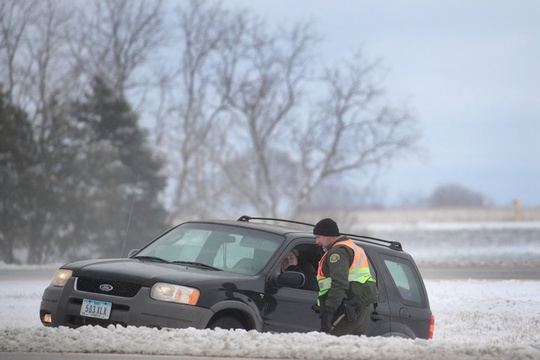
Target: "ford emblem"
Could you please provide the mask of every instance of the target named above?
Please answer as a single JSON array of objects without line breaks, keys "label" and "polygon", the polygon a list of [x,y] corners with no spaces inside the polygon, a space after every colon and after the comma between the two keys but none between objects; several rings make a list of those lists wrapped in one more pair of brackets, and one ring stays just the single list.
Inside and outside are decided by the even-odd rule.
[{"label": "ford emblem", "polygon": [[100,290],[105,292],[109,292],[109,291],[113,290],[113,286],[109,284],[101,284],[99,287]]}]

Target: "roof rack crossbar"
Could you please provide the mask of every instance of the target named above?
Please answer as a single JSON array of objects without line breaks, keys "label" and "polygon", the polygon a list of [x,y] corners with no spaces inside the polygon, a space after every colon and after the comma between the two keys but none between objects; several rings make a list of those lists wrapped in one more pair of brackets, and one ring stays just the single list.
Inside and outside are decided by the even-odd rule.
[{"label": "roof rack crossbar", "polygon": [[[401,243],[397,241],[391,241],[378,238],[361,235],[354,234],[340,233],[342,235],[367,240],[371,240],[384,243],[389,244],[389,247],[393,249],[402,251],[403,249]],[[312,227],[316,226],[313,224],[290,220],[277,218],[259,217],[252,217],[247,215],[243,215],[236,221],[243,221],[248,222],[251,220],[265,220],[283,222],[303,225]]]},{"label": "roof rack crossbar", "polygon": [[401,243],[397,241],[391,241],[383,239],[372,237],[362,235],[352,234],[341,234],[343,235],[351,237],[359,238],[363,239],[372,240],[389,244],[389,247],[396,250],[403,250],[402,247]]},{"label": "roof rack crossbar", "polygon": [[314,225],[312,224],[296,221],[284,219],[277,218],[259,217],[254,217],[246,215],[242,215],[237,221],[244,221],[248,222],[251,220],[265,220],[282,222],[298,224],[313,227]]}]

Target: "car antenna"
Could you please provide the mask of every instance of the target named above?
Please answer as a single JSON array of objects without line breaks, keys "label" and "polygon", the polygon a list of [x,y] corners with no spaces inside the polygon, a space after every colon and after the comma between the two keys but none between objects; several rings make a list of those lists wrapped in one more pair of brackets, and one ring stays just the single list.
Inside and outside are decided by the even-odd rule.
[{"label": "car antenna", "polygon": [[[126,229],[123,242],[121,253],[121,257],[123,257],[124,249],[125,251],[125,246],[129,229],[133,210],[134,206],[135,197],[136,195],[136,190],[133,194],[131,206]],[[136,184],[136,188],[138,188],[140,178],[140,174],[139,172]]]}]

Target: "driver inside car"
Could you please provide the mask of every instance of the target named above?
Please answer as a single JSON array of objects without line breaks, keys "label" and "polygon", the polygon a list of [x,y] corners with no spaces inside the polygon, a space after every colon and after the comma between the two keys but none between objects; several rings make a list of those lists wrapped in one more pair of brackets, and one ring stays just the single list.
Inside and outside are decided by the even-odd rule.
[{"label": "driver inside car", "polygon": [[289,271],[296,271],[304,274],[305,280],[304,285],[300,288],[304,289],[316,291],[318,290],[318,285],[316,277],[316,272],[315,268],[310,263],[304,262],[299,261],[299,254],[298,250],[294,249],[289,251],[286,257],[282,260],[281,267],[282,272]]}]

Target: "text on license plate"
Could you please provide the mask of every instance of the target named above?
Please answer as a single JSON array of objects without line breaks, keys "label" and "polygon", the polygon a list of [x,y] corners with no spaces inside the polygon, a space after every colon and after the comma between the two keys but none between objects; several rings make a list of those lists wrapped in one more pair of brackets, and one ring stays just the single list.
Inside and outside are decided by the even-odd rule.
[{"label": "text on license plate", "polygon": [[84,299],[81,308],[80,315],[84,316],[97,318],[104,319],[109,319],[110,315],[112,304],[111,302],[100,301],[88,299]]}]

